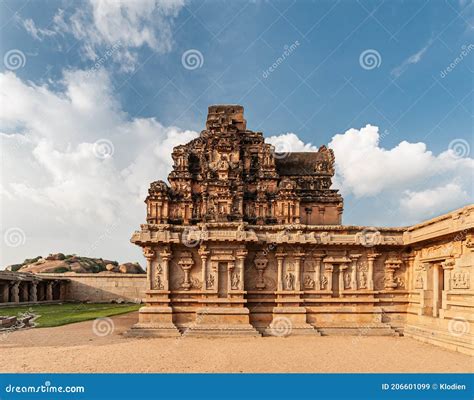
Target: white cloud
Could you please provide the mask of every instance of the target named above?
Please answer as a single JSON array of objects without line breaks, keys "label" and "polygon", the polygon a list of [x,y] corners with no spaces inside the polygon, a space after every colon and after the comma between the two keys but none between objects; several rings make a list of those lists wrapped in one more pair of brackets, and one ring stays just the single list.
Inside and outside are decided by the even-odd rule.
[{"label": "white cloud", "polygon": [[430,47],[432,43],[432,39],[430,39],[428,43],[421,49],[404,60],[401,65],[398,66],[391,71],[392,72],[390,73],[396,77],[402,76],[400,75],[407,69],[409,65],[414,64],[416,64],[421,61],[429,47]]},{"label": "white cloud", "polygon": [[[368,125],[360,129],[350,129],[344,133],[334,135],[328,146],[335,151],[336,173],[332,186],[340,189],[345,199],[344,223],[366,225],[406,225],[415,223],[465,205],[474,200],[474,190],[472,178],[474,174],[474,159],[467,157],[460,157],[446,144],[447,150],[437,155],[428,150],[425,143],[410,143],[404,140],[389,150],[380,146],[381,135],[377,126]],[[293,151],[316,151],[317,147],[303,142],[293,133],[287,133],[282,135],[269,137],[267,141],[275,145],[278,151],[283,153]]]},{"label": "white cloud", "polygon": [[474,170],[474,159],[457,157],[451,150],[447,150],[435,157],[427,148],[425,143],[410,143],[404,140],[396,146],[388,150],[379,146],[380,135],[377,126],[368,125],[359,130],[351,129],[342,134],[338,134],[333,137],[329,145],[334,150],[336,158],[336,169],[343,192],[347,194],[351,193],[358,197],[373,196],[387,191],[394,192],[428,186],[434,181],[439,182],[451,180],[453,176],[457,176],[467,185]]},{"label": "white cloud", "polygon": [[[0,74],[0,100],[3,106],[0,111],[0,136],[2,143],[2,179],[0,192],[2,201],[2,228],[19,227],[26,233],[26,248],[9,248],[2,243],[2,264],[17,262],[29,256],[43,254],[54,251],[89,253],[98,256],[130,260],[130,255],[139,256],[133,245],[126,246],[127,239],[145,218],[144,200],[149,183],[157,179],[165,179],[172,165],[170,154],[173,147],[197,136],[197,132],[180,130],[176,127],[165,127],[153,118],[129,118],[114,99],[108,75],[102,70],[85,78],[85,71],[69,71],[64,74],[63,91],[57,92],[48,87],[25,83],[12,73]],[[113,156],[102,159],[96,156],[93,144],[101,138],[113,143]],[[111,226],[115,226],[109,238],[97,250],[90,247]]]},{"label": "white cloud", "polygon": [[448,183],[446,185],[420,191],[406,191],[400,201],[401,211],[411,217],[420,218],[426,218],[452,210],[464,203],[468,203],[472,200],[466,190],[461,187],[461,185],[454,183]]},{"label": "white cloud", "polygon": [[41,40],[46,36],[70,34],[80,41],[82,53],[86,59],[96,60],[102,57],[107,50],[114,48],[112,58],[120,64],[120,68],[125,71],[133,71],[138,61],[137,50],[143,47],[147,47],[157,53],[162,54],[170,51],[173,44],[172,26],[175,19],[185,4],[185,0],[135,0],[131,1],[119,0],[91,0],[75,9],[72,14],[68,14],[60,8],[53,19],[53,29],[41,29],[36,27],[34,21],[30,19],[23,21],[25,28],[34,38]]},{"label": "white cloud", "polygon": [[267,143],[273,144],[276,153],[299,152],[312,151],[316,151],[319,149],[310,143],[305,143],[298,138],[298,136],[293,133],[288,133],[276,136],[272,136],[265,139]]}]

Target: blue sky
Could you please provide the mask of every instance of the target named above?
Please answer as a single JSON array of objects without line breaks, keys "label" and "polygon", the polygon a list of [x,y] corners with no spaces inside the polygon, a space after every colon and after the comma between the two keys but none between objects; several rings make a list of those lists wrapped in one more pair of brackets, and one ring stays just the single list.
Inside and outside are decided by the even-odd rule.
[{"label": "blue sky", "polygon": [[[3,113],[0,123],[5,149],[25,150],[24,156],[32,159],[2,177],[5,203],[14,209],[3,216],[5,232],[13,225],[25,233],[24,247],[6,248],[6,260],[13,261],[19,248],[27,252],[44,251],[53,243],[54,234],[41,238],[47,218],[29,233],[23,225],[32,218],[19,215],[15,203],[28,208],[43,207],[59,233],[72,226],[68,216],[78,212],[94,219],[83,202],[94,201],[80,188],[87,176],[75,175],[67,157],[76,158],[84,146],[103,138],[114,144],[113,160],[98,160],[114,170],[102,178],[119,183],[130,173],[137,182],[130,199],[137,208],[135,227],[143,220],[142,196],[149,181],[166,177],[169,159],[143,161],[147,141],[125,140],[122,135],[149,137],[148,147],[159,147],[150,157],[165,158],[166,144],[177,144],[203,129],[208,105],[219,103],[244,104],[248,129],[263,131],[268,138],[286,134],[284,143],[296,150],[329,143],[335,149],[340,177],[336,180],[345,197],[345,224],[401,225],[414,223],[472,202],[472,99],[474,4],[469,0],[443,1],[152,1],[108,4],[85,1],[3,1],[0,5],[2,72],[4,76],[3,101],[13,105]],[[51,121],[81,112],[82,102],[93,104],[95,98],[98,105],[87,114],[101,122],[83,125],[76,121],[74,135]],[[76,208],[59,207],[48,197],[72,181],[84,197]],[[74,247],[79,235],[101,236],[78,222],[64,247]],[[37,154],[50,151],[66,164],[53,165]],[[183,62],[183,54],[190,51],[199,59],[197,69]],[[117,244],[132,227],[132,217],[113,237]],[[27,164],[46,170],[29,183]],[[13,50],[20,52],[20,67],[8,63],[7,56]],[[156,169],[134,175],[139,165]],[[65,100],[64,109],[54,116],[55,105]],[[110,208],[120,215],[121,206],[112,201]],[[428,199],[433,202],[425,210],[421,204]],[[119,256],[132,255],[126,249]],[[46,112],[40,108],[51,102]],[[28,114],[18,108],[34,110]],[[365,167],[373,171],[364,176]],[[363,188],[366,183],[377,189]],[[368,124],[379,129],[364,128]]]}]

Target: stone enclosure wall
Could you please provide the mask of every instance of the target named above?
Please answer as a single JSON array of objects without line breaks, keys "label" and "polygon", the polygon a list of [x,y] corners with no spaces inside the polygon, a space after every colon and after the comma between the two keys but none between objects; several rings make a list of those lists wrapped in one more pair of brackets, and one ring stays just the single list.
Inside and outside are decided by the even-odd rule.
[{"label": "stone enclosure wall", "polygon": [[92,273],[65,273],[59,274],[44,274],[45,276],[67,278],[71,280],[66,286],[64,297],[64,301],[102,302],[122,301],[139,303],[145,297],[146,283],[146,274],[133,274],[111,273],[102,274]]}]

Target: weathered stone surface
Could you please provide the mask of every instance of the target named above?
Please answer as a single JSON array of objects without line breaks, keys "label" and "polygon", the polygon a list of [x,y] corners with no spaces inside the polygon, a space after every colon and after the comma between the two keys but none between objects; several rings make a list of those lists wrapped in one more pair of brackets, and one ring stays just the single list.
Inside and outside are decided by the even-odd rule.
[{"label": "weathered stone surface", "polygon": [[[152,182],[147,199],[147,221],[130,241],[142,247],[147,261],[147,286],[145,302],[133,334],[160,336],[160,328],[152,330],[153,324],[168,326],[161,331],[168,335],[169,323],[189,335],[253,335],[257,331],[265,335],[311,334],[400,335],[406,327],[407,334],[426,340],[421,329],[441,331],[440,340],[430,339],[433,343],[472,350],[473,289],[474,205],[409,228],[383,228],[341,225],[342,197],[330,187],[334,169],[334,154],[324,146],[314,153],[292,153],[276,152],[265,142],[261,133],[247,130],[241,105],[210,106],[206,128],[197,139],[175,148],[172,155],[175,164],[168,178],[170,186],[162,181]],[[453,330],[453,326],[463,330],[460,336]]]}]

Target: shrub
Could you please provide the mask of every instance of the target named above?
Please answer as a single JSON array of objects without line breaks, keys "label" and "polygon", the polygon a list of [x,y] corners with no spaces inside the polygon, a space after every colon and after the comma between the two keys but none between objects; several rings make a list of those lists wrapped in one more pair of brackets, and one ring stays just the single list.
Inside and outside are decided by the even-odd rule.
[{"label": "shrub", "polygon": [[54,273],[62,273],[71,271],[69,269],[69,268],[62,266],[60,267],[58,267],[54,269]]}]

